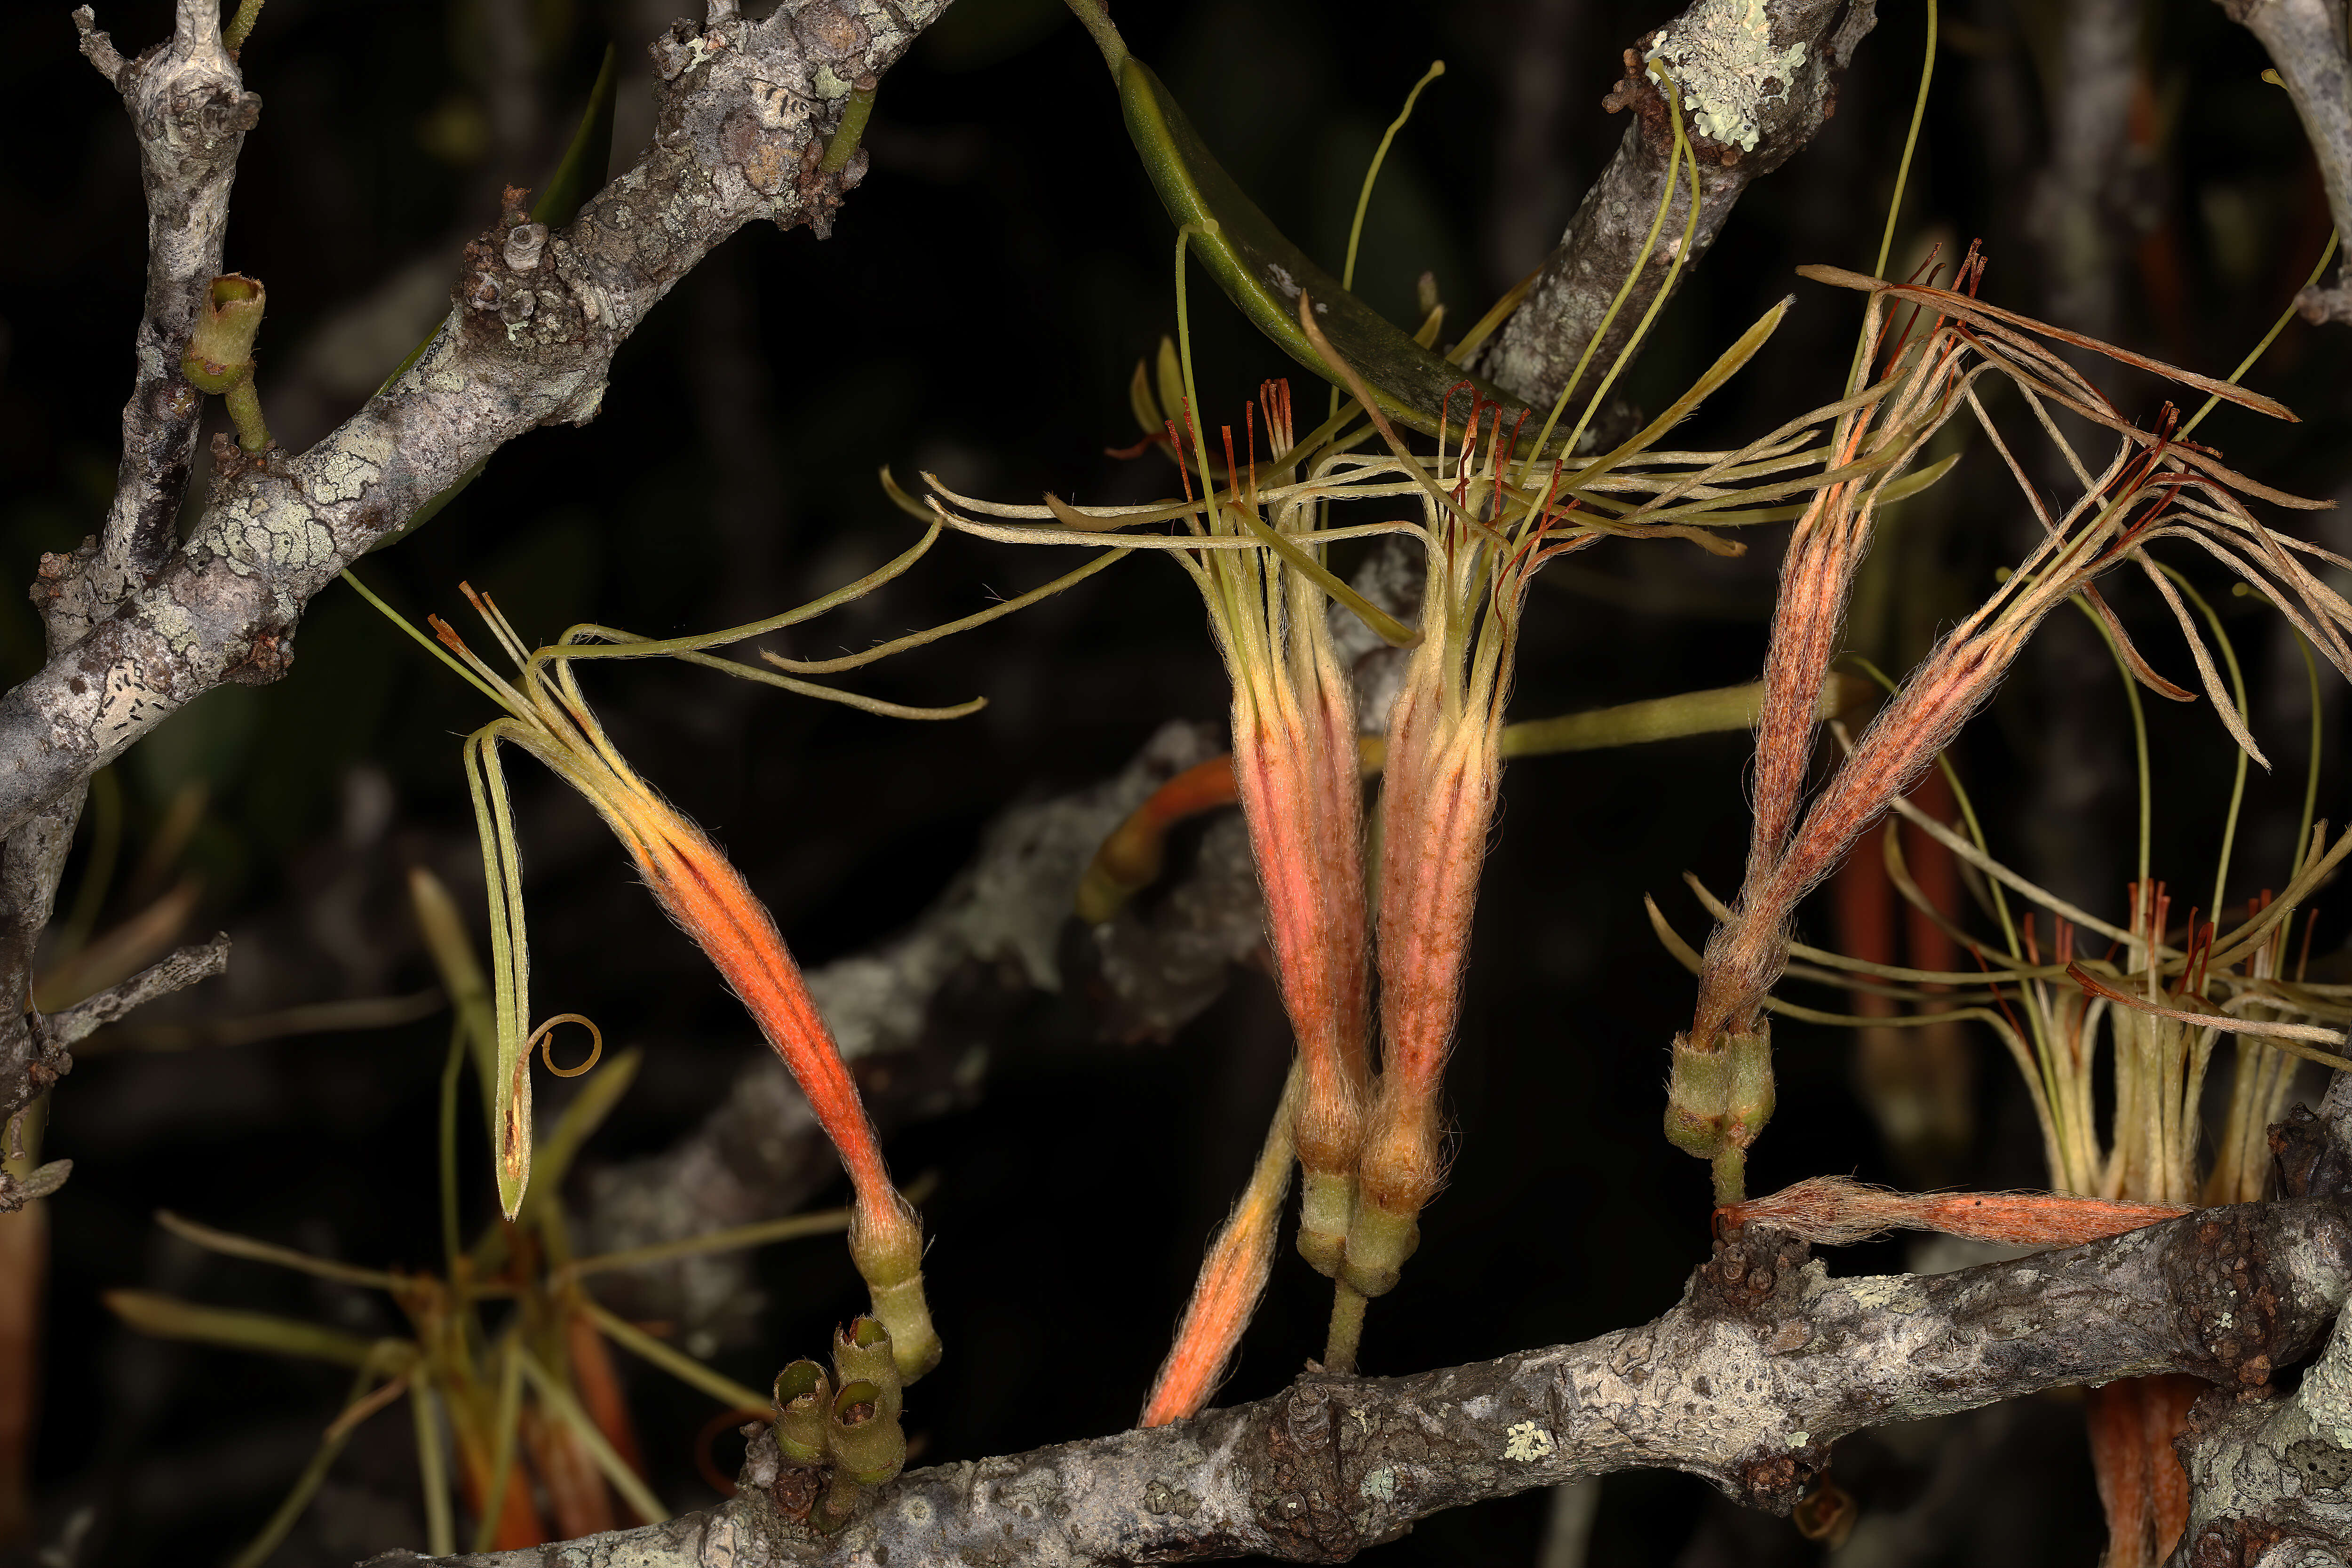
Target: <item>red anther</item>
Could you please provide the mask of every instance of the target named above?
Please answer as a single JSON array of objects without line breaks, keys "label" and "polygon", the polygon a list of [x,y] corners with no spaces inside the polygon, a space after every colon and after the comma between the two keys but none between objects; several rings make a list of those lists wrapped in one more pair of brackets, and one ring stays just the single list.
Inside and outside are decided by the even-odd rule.
[{"label": "red anther", "polygon": [[1479,395],[1476,384],[1465,376],[1448,385],[1441,401],[1441,428],[1440,438],[1442,447],[1444,431],[1450,422],[1450,413],[1456,392],[1465,387],[1471,390],[1473,400],[1469,424],[1475,424]]},{"label": "red anther", "polygon": [[1180,471],[1180,479],[1187,502],[1193,499],[1190,485],[1190,471],[1182,458],[1182,444],[1172,420],[1163,421],[1171,445],[1177,454]]},{"label": "red anther", "polygon": [[1256,403],[1245,401],[1244,409],[1245,445],[1250,488],[1250,500],[1253,506],[1256,505],[1256,487],[1257,481],[1255,453],[1255,422],[1256,411]]}]

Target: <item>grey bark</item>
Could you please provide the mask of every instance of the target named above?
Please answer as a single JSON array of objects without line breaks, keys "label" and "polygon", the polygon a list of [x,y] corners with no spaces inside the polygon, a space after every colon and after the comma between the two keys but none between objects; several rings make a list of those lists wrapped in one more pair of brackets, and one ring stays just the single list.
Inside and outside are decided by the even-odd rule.
[{"label": "grey bark", "polygon": [[2063,9],[2059,63],[2048,85],[2050,154],[2031,197],[2027,225],[2044,255],[2047,319],[2095,337],[2116,335],[2121,267],[2140,237],[2154,229],[2161,216],[2151,160],[2130,138],[2130,110],[2144,18],[2141,0],[2074,0]]},{"label": "grey bark", "polygon": [[[178,363],[209,281],[221,271],[229,192],[244,133],[257,120],[259,100],[243,90],[235,61],[221,43],[217,0],[179,0],[170,40],[127,62],[85,5],[73,13],[83,55],[122,96],[139,143],[149,216],[148,278],[141,322],[134,335],[134,388],[122,417],[123,444],[116,492],[101,533],[70,555],[45,555],[32,595],[42,615],[52,668],[105,616],[152,576],[175,542],[177,512],[187,481],[203,400],[180,374]],[[34,1017],[29,995],[39,936],[48,922],[90,770],[69,773],[0,833],[0,1122],[10,1121],[71,1067],[66,1041]],[[29,1194],[0,1175],[0,1213],[19,1205]]]},{"label": "grey bark", "polygon": [[[1699,215],[1682,277],[1706,253],[1746,187],[1800,151],[1834,110],[1837,76],[1875,22],[1874,0],[1696,0],[1680,16],[1624,52],[1625,76],[1602,102],[1611,112],[1631,107],[1634,115],[1612,161],[1588,192],[1537,282],[1483,356],[1480,368],[1498,384],[1541,408],[1557,398],[1642,253],[1664,191],[1674,141],[1667,100],[1644,68],[1646,60],[1660,58],[1681,88],[1684,115],[1699,168]],[[1691,212],[1687,169],[1676,181],[1657,246],[1578,383],[1578,398],[1599,384],[1662,288]]]},{"label": "grey bark", "polygon": [[0,832],[8,834],[196,696],[226,679],[267,680],[283,672],[302,606],[346,565],[396,531],[422,507],[506,442],[543,424],[584,422],[595,415],[614,353],[673,285],[718,244],[755,217],[827,231],[842,194],[864,171],[857,158],[837,177],[814,167],[856,77],[884,71],[945,6],[940,0],[799,0],[756,25],[734,19],[706,31],[683,22],[653,46],[663,99],[654,142],[636,164],[599,193],[525,274],[505,261],[502,229],[468,247],[447,321],[415,366],[316,447],[298,456],[272,454],[224,478],[188,540],[153,580],[37,674],[0,700]]},{"label": "grey bark", "polygon": [[181,375],[180,361],[211,279],[223,272],[230,194],[245,134],[259,120],[260,99],[244,89],[236,61],[222,43],[218,0],[178,0],[173,35],[167,42],[125,63],[86,5],[73,13],[83,52],[121,94],[139,144],[149,224],[148,272],[142,318],[134,336],[135,380],[122,419],[123,450],[90,588],[100,613],[154,574],[174,544],[176,515],[187,484],[204,399]]},{"label": "grey bark", "polygon": [[44,1026],[53,1040],[63,1046],[74,1045],[149,1003],[226,973],[231,944],[226,934],[218,934],[206,942],[179,948],[125,981],[44,1019]]},{"label": "grey bark", "polygon": [[[2339,1317],[2321,1356],[2290,1396],[2265,1388],[2218,1389],[2200,1397],[2175,1447],[2190,1483],[2191,1512],[2170,1568],[2294,1568],[2344,1563],[2352,1554],[2352,1334]],[[2315,1116],[2300,1106],[2270,1133],[2281,1189],[2297,1198],[2341,1202],[2352,1190],[2352,1075],[2336,1074]]]},{"label": "grey bark", "polygon": [[236,154],[259,110],[219,39],[218,0],[180,0],[173,41],[127,64],[85,7],[77,16],[86,55],[124,94],[141,145],[151,226],[150,279],[120,489],[104,534],[70,557],[47,557],[36,594],[49,622],[49,663],[0,700],[0,835],[6,842],[0,931],[0,1120],[12,1116],[66,1069],[62,1047],[38,1040],[26,1011],[34,944],[47,921],[86,781],[180,707],[224,681],[265,682],[285,673],[301,610],[344,567],[384,541],[505,443],[543,424],[592,419],[614,352],[674,283],[733,231],[759,217],[827,232],[843,194],[863,175],[862,153],[836,175],[816,167],[855,79],[887,69],[947,0],[793,0],[757,24],[717,5],[708,28],[680,21],[651,47],[661,96],[653,146],[534,256],[504,246],[520,212],[467,248],[446,322],[415,365],[309,452],[228,458],[187,542],[172,548],[200,402],[176,373],[200,291],[217,271]]},{"label": "grey bark", "polygon": [[[2295,108],[2316,158],[2338,236],[2352,236],[2352,54],[2348,54],[2341,8],[2324,0],[2220,0],[2228,15],[2255,34],[2269,53]],[[2314,285],[2297,298],[2298,310],[2312,321],[2352,321],[2352,256],[2347,256],[2334,286]]]},{"label": "grey bark", "polygon": [[[2318,1346],[2352,1282],[2352,1215],[2337,1199],[2318,1198],[2210,1210],[2089,1246],[1948,1274],[1834,1279],[1796,1243],[1773,1232],[1735,1235],[1694,1275],[1680,1303],[1653,1322],[1588,1341],[1398,1379],[1353,1379],[1310,1373],[1280,1396],[1177,1424],[909,1473],[878,1493],[869,1513],[829,1541],[783,1517],[765,1493],[780,1474],[770,1440],[755,1438],[735,1500],[665,1524],[536,1551],[454,1561],[508,1568],[566,1563],[663,1568],[782,1568],[783,1564],[1066,1565],[1207,1561],[1256,1554],[1299,1562],[1342,1562],[1438,1511],[1618,1469],[1666,1467],[1701,1476],[1746,1504],[1785,1512],[1822,1469],[1835,1438],[1866,1427],[1965,1410],[2058,1386],[2179,1371],[2250,1391]],[[374,1561],[385,1568],[418,1561],[395,1553]]]}]

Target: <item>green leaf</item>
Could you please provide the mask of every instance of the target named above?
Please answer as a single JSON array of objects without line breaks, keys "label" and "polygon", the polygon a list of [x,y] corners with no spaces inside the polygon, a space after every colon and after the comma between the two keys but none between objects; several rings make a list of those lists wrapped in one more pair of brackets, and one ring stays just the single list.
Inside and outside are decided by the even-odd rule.
[{"label": "green leaf", "polygon": [[1315,300],[1318,326],[1368,384],[1379,406],[1391,418],[1424,433],[1437,433],[1441,408],[1457,432],[1470,417],[1473,395],[1501,405],[1507,427],[1528,409],[1525,404],[1448,362],[1359,300],[1279,231],[1212,155],[1171,94],[1150,68],[1129,55],[1117,68],[1126,125],[1150,177],[1174,223],[1201,225],[1194,250],[1223,291],[1261,332],[1303,366],[1338,386],[1342,380],[1308,342],[1296,317],[1302,289]]}]

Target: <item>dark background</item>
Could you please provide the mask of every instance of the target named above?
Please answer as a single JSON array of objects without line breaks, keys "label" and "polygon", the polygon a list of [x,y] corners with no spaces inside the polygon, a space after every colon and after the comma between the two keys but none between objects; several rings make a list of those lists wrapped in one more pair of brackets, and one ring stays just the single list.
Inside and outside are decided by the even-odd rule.
[{"label": "dark background", "polygon": [[[912,538],[873,476],[935,469],[971,494],[1117,500],[1157,493],[1166,469],[1103,457],[1135,436],[1125,383],[1171,322],[1169,226],[1135,165],[1091,45],[1048,0],[963,0],[882,87],[867,175],[829,240],[749,229],[687,279],[622,352],[598,422],[519,441],[441,518],[360,571],[404,611],[453,613],[461,578],[492,592],[529,639],[586,617],[664,635],[770,614],[870,569]],[[154,1207],[364,1264],[435,1263],[434,1103],[447,1019],[407,1026],[173,1051],[95,1050],[58,1093],[46,1152],[77,1162],[52,1218],[32,1538],[87,1564],[226,1558],[273,1508],[341,1398],[341,1370],[139,1339],[102,1310],[98,1291],[130,1285],[393,1332],[380,1300],[192,1250],[154,1227]],[[1741,737],[1514,763],[1509,769],[1449,1089],[1459,1155],[1401,1289],[1371,1310],[1366,1369],[1400,1373],[1595,1334],[1662,1310],[1706,1246],[1706,1173],[1657,1135],[1665,1045],[1691,994],[1641,918],[1648,890],[1696,935],[1685,868],[1729,890],[1746,843]],[[909,1405],[925,1462],[1013,1450],[1130,1423],[1207,1237],[1247,1170],[1287,1048],[1272,984],[1254,970],[1171,1041],[1096,1046],[1054,1022],[1052,998],[1007,1027],[977,1110],[908,1131],[891,1151],[901,1174],[937,1171],[929,1276],[949,1359]],[[1006,805],[1107,777],[1167,719],[1220,720],[1224,689],[1192,587],[1165,563],[1139,559],[1059,601],[846,682],[898,701],[991,700],[950,726],[892,722],[679,668],[626,668],[587,678],[615,737],[652,780],[728,845],[810,966],[861,949],[919,914]],[[625,64],[616,166],[643,143],[660,0],[272,0],[243,58],[265,107],[237,181],[227,261],[269,285],[259,390],[281,440],[302,447],[343,417],[443,312],[460,247],[495,217],[497,187],[552,167],[608,38]],[[1401,320],[1426,268],[1461,325],[1542,257],[1623,129],[1598,108],[1625,45],[1675,7],[1572,0],[1466,5],[1188,2],[1123,9],[1119,21],[1270,215],[1333,265],[1372,142],[1429,58],[1447,61],[1389,159],[1366,232],[1360,292]],[[343,589],[330,588],[304,618],[287,679],[208,695],[112,770],[126,837],[111,882],[84,896],[85,854],[64,886],[103,930],[185,874],[201,881],[188,932],[236,934],[234,971],[168,1016],[197,1023],[429,985],[399,881],[415,861],[462,878],[474,850],[457,742],[487,710]],[[1953,5],[1895,260],[1907,268],[1928,234],[1989,245],[1988,299],[2034,312],[2088,299],[2082,325],[2197,369],[2226,374],[2300,284],[2327,229],[2311,159],[2255,45],[2205,0],[2166,0],[2145,13],[2142,156],[2090,211],[2107,248],[2084,297],[2031,221],[2066,80],[2055,5]],[[58,4],[5,8],[0,79],[19,117],[0,193],[0,583],[92,531],[110,495],[145,245],[131,132]],[[1799,292],[1788,327],[1688,438],[1740,440],[1836,392],[1857,310],[1790,274],[1803,261],[1869,266],[1917,76],[1924,17],[1889,4],[1815,145],[1751,191],[1632,374],[1633,396],[1654,408],[1779,295]],[[737,1005],[644,895],[584,805],[519,766],[540,994],[651,1057],[591,1159],[657,1151],[694,1125],[760,1043]],[[1758,668],[1781,532],[1727,564],[1678,544],[1605,544],[1535,589],[1512,712],[1527,718],[1747,679]],[[2129,849],[2130,759],[2111,666],[2069,612],[1959,749],[1997,849],[2095,908],[2119,909]],[[2100,1537],[2077,1409],[2055,1398],[1899,1441],[1850,1440],[1838,1471],[1869,1513],[1950,1510],[1916,1562],[2088,1563]],[[1904,665],[2014,557],[2032,519],[1986,460],[1891,525],[1856,611],[1854,644]],[[2331,495],[2345,480],[2341,342],[2297,321],[2253,378],[2306,421],[2287,429],[2226,409],[2207,428],[2237,466],[2284,488]],[[1639,1473],[1606,1483],[1593,1563],[1803,1562],[1821,1556],[1784,1522],[1738,1514],[1687,1478]],[[1783,1025],[1780,1115],[1755,1153],[1756,1190],[1822,1171],[1899,1180],[1850,1083],[1844,1036]],[[2270,618],[2224,598],[2280,775],[2253,781],[2232,896],[2282,880],[2306,758],[2302,666]],[[423,1538],[405,1415],[366,1426],[277,1563],[342,1563]],[[888,591],[782,641],[815,656],[967,612],[1072,564],[953,538]],[[2228,795],[2229,750],[2210,713],[2157,704],[2158,874],[2203,886]],[[762,1254],[773,1310],[719,1365],[756,1386],[861,1300],[835,1242]],[[1226,1399],[1265,1395],[1318,1347],[1327,1289],[1286,1251]],[[1547,1517],[1542,1493],[1433,1521],[1367,1562],[1535,1562]],[[656,1490],[675,1509],[709,1502],[688,1454],[709,1402],[631,1369]],[[1986,1038],[1975,1146],[1953,1180],[2038,1184],[2030,1113]],[[1196,352],[1212,404],[1287,368],[1196,280]],[[15,594],[0,596],[0,672],[37,665],[38,623]],[[162,0],[119,0],[98,18],[130,53],[168,30]],[[2116,598],[2168,673],[2189,666],[2159,608],[2126,584]],[[529,48],[500,53],[485,5],[520,5]],[[1955,1500],[1948,1455],[1997,1449]],[[2152,413],[2150,386],[2101,370],[2128,410]],[[468,1219],[492,1206],[469,1139]],[[1899,1267],[1892,1243],[1839,1267]],[[2331,766],[2320,814],[2345,815]]]}]

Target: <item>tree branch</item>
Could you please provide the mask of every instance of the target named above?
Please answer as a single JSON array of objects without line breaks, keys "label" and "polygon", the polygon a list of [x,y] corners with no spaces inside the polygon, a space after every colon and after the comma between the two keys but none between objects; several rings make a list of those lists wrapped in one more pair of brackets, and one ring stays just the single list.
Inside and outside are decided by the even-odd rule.
[{"label": "tree branch", "polygon": [[[125,981],[45,1019],[26,1015],[20,1032],[32,1049],[29,1075],[51,1081],[71,1068],[68,1047],[148,1003],[226,972],[230,942],[224,933],[205,943],[181,948]],[[41,1166],[20,1179],[0,1169],[0,1215],[58,1189],[71,1172],[71,1161],[59,1160]],[[24,1151],[16,1146],[22,1128],[12,1111],[6,1122],[7,1157],[21,1158]]]},{"label": "tree branch", "polygon": [[223,932],[205,942],[181,947],[131,977],[44,1019],[45,1029],[55,1042],[65,1047],[75,1044],[151,1002],[226,973],[231,946],[229,938]]},{"label": "tree branch", "polygon": [[414,514],[509,441],[541,425],[593,417],[614,353],[667,291],[714,247],[755,217],[827,231],[842,194],[864,174],[862,157],[835,176],[815,168],[856,78],[884,71],[945,6],[940,0],[801,0],[754,25],[735,19],[705,31],[681,22],[652,46],[662,86],[655,141],[639,163],[591,200],[576,222],[520,269],[509,262],[500,230],[468,247],[449,320],[415,364],[318,446],[295,458],[275,454],[225,478],[189,539],[152,581],[39,673],[0,699],[0,834],[9,834],[200,693],[227,680],[265,681],[283,672],[300,611],[343,567],[398,531]]},{"label": "tree branch", "polygon": [[260,99],[244,89],[236,64],[222,42],[218,0],[179,0],[173,37],[132,62],[124,62],[86,5],[72,13],[83,52],[122,95],[139,146],[149,224],[149,258],[143,314],[134,337],[135,375],[132,395],[124,409],[118,482],[87,593],[86,615],[93,619],[152,574],[175,542],[177,513],[190,473],[204,398],[181,375],[181,361],[210,280],[222,272],[231,189],[245,134],[259,119]]},{"label": "tree branch", "polygon": [[[101,535],[70,555],[44,555],[32,595],[42,615],[52,668],[129,594],[147,581],[171,545],[188,474],[203,401],[180,375],[179,362],[204,291],[221,268],[229,190],[244,133],[258,117],[259,99],[243,91],[235,62],[221,43],[217,0],[179,0],[172,39],[127,63],[85,5],[73,14],[83,54],[123,96],[141,150],[150,243],[147,293],[134,342],[135,386],[122,416],[123,447],[117,489]],[[7,825],[0,849],[0,1122],[10,1121],[71,1065],[63,1041],[36,1035],[29,996],[34,959],[73,838],[89,771],[62,776],[57,787]],[[0,1209],[16,1206],[0,1189]]]},{"label": "tree branch", "polygon": [[[1835,110],[1835,78],[1876,20],[1872,0],[1696,0],[1678,19],[1643,37],[1624,54],[1625,76],[1602,101],[1611,113],[1631,106],[1635,113],[1614,158],[1587,194],[1536,284],[1485,355],[1481,367],[1497,384],[1543,408],[1559,395],[1642,252],[1663,193],[1673,142],[1667,102],[1645,70],[1648,58],[1664,58],[1681,87],[1685,117],[1700,170],[1700,214],[1684,274],[1710,248],[1746,186],[1800,151]],[[1606,374],[1662,285],[1690,210],[1687,172],[1677,180],[1656,251],[1604,336],[1578,386],[1580,397]]]},{"label": "tree branch", "polygon": [[[2352,56],[2348,56],[2340,10],[2323,0],[2220,0],[2230,16],[2253,32],[2266,48],[2294,103],[2318,163],[2334,223],[2339,236],[2352,237]],[[2297,308],[2311,321],[2352,321],[2352,254],[2348,254],[2334,288],[2315,284],[2298,296]]]},{"label": "tree branch", "polygon": [[49,625],[49,663],[0,700],[0,1110],[5,1121],[63,1071],[62,1049],[35,1041],[25,1011],[33,948],[48,918],[87,778],[190,700],[224,681],[265,682],[285,673],[301,610],[345,566],[391,537],[506,442],[542,424],[593,417],[614,352],[663,295],[718,244],[755,217],[827,233],[843,193],[864,174],[862,154],[836,175],[816,168],[854,80],[893,64],[947,0],[794,0],[756,25],[719,5],[707,31],[681,21],[651,47],[662,85],[654,146],[590,202],[570,231],[509,260],[502,228],[468,246],[448,321],[415,364],[310,451],[228,462],[186,544],[170,551],[201,403],[177,371],[201,290],[216,272],[236,153],[259,109],[219,39],[218,0],[181,0],[173,41],[127,64],[85,7],[75,15],[86,56],[123,91],[142,150],[151,238],[149,286],[119,489],[104,533],[70,556],[46,556],[35,595]]},{"label": "tree branch", "polygon": [[[1866,1427],[1954,1413],[2058,1386],[2179,1371],[2247,1389],[2314,1350],[2352,1284],[2352,1214],[2333,1198],[2214,1209],[2089,1246],[1936,1277],[1832,1278],[1784,1236],[1749,1231],[1719,1247],[1675,1308],[1652,1323],[1589,1341],[1403,1378],[1356,1380],[1311,1373],[1282,1395],[1183,1423],[911,1473],[879,1493],[872,1512],[829,1541],[785,1520],[761,1492],[779,1474],[772,1443],[755,1438],[739,1498],[719,1509],[587,1543],[579,1560],[665,1568],[772,1568],[814,1563],[1036,1564],[1168,1563],[1263,1554],[1294,1562],[1342,1562],[1435,1512],[1613,1469],[1664,1467],[1701,1475],[1748,1505],[1786,1512],[1822,1468],[1835,1438]],[[539,1551],[463,1560],[484,1568],[534,1568],[549,1559]],[[2352,1468],[2350,1428],[2327,1437],[2332,1463]],[[383,1568],[417,1560],[395,1553],[373,1561]]]}]

